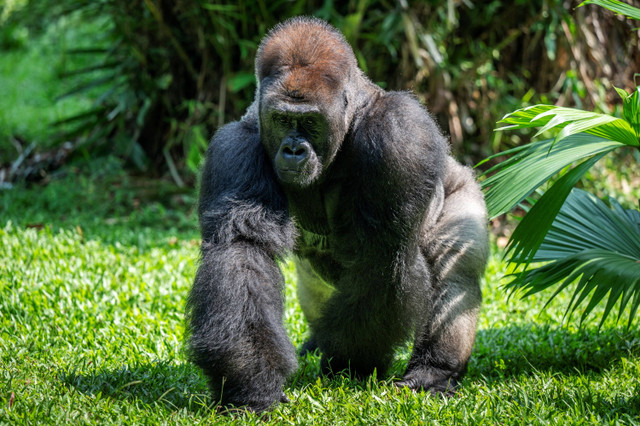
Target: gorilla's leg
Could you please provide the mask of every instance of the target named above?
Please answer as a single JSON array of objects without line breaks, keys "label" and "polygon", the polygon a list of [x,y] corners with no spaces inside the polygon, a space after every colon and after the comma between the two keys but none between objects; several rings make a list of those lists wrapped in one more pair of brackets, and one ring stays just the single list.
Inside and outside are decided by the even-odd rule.
[{"label": "gorilla's leg", "polygon": [[[314,333],[314,339],[322,353],[322,369],[325,374],[337,373],[346,370],[354,377],[361,378],[371,374],[376,370],[378,377],[383,376],[390,364],[395,347],[405,341],[412,329],[412,322],[394,288],[384,285],[384,281],[376,282],[375,278],[379,273],[360,270],[356,274],[345,278],[346,284],[335,291],[327,301],[322,314],[311,326]],[[365,282],[362,277],[370,277]],[[364,286],[368,281],[369,287]]]},{"label": "gorilla's leg", "polygon": [[326,314],[321,317],[314,328],[314,337],[322,354],[321,367],[324,374],[332,374],[347,372],[353,377],[360,379],[370,375],[376,370],[378,377],[384,376],[393,355],[393,349],[405,336],[403,332],[396,327],[388,327],[380,321],[388,311],[373,297],[362,296],[348,293],[336,292],[327,303]]},{"label": "gorilla's leg", "polygon": [[403,379],[398,385],[417,389],[421,388],[436,393],[453,394],[466,369],[475,339],[477,316],[481,301],[479,281],[484,270],[488,253],[486,212],[482,195],[471,171],[449,159],[444,183],[445,198],[442,212],[434,225],[425,230],[426,237],[423,251],[432,269],[432,300],[428,300],[423,325],[417,330],[413,353]]}]

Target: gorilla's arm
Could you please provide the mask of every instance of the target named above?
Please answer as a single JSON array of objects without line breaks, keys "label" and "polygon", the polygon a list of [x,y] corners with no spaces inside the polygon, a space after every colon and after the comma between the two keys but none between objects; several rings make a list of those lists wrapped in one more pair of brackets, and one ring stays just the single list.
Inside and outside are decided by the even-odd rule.
[{"label": "gorilla's arm", "polygon": [[209,378],[211,387],[224,404],[245,405],[257,411],[267,409],[275,401],[283,399],[282,386],[285,380],[297,367],[296,355],[282,325],[284,281],[275,260],[292,248],[294,231],[286,210],[286,203],[275,183],[272,170],[264,154],[255,123],[247,120],[225,125],[216,135],[210,145],[202,178],[199,211],[203,239],[201,253],[202,259],[187,304],[190,356]]},{"label": "gorilla's arm", "polygon": [[[435,221],[442,207],[443,189],[442,182],[448,155],[448,144],[427,112],[412,95],[402,92],[389,92],[375,102],[369,111],[358,121],[354,136],[352,157],[356,159],[356,186],[362,188],[356,195],[356,210],[360,218],[360,234],[370,240],[366,246],[379,256],[392,256],[396,258],[404,253],[416,254],[421,238],[421,229],[427,220]],[[392,265],[402,269],[402,259],[397,259]],[[381,252],[380,248],[385,248],[386,252]]]}]

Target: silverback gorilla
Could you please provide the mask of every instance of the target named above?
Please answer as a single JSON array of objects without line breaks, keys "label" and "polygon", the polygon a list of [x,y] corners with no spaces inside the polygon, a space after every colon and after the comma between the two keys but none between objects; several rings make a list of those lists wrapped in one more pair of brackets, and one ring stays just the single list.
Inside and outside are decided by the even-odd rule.
[{"label": "silverback gorilla", "polygon": [[476,334],[476,319],[481,301],[479,282],[487,258],[486,204],[471,171],[450,158],[447,142],[428,113],[410,93],[386,92],[370,81],[358,67],[354,53],[341,34],[325,22],[314,18],[294,18],[275,27],[260,44],[255,62],[258,85],[255,100],[241,120],[221,127],[210,143],[201,180],[199,209],[202,237],[201,262],[187,304],[190,358],[207,374],[213,393],[221,402],[260,411],[270,408],[274,402],[287,401],[282,384],[297,368],[297,355],[282,325],[284,279],[276,262],[290,252],[296,255],[299,300],[312,332],[302,351],[320,349],[324,372],[347,370],[359,377],[374,372],[381,376],[391,362],[394,348],[413,337],[413,353],[399,386],[452,395],[466,369]]}]

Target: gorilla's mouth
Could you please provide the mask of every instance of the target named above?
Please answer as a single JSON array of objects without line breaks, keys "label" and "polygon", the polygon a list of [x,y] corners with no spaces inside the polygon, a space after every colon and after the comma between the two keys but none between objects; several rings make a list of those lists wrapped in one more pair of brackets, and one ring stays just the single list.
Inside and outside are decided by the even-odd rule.
[{"label": "gorilla's mouth", "polygon": [[314,167],[313,162],[306,162],[298,168],[284,167],[276,167],[276,172],[278,179],[282,184],[293,185],[300,187],[305,187],[312,183],[316,180],[318,173],[316,173],[317,167]]},{"label": "gorilla's mouth", "polygon": [[303,187],[309,185],[318,177],[320,166],[318,163],[318,158],[310,146],[305,149],[304,155],[290,155],[285,151],[281,149],[275,159],[274,167],[279,181],[284,184],[294,185],[299,187]]},{"label": "gorilla's mouth", "polygon": [[300,172],[302,171],[297,169],[283,168],[278,168],[277,173],[279,180],[284,183],[295,184],[302,184],[304,180],[305,173]]}]

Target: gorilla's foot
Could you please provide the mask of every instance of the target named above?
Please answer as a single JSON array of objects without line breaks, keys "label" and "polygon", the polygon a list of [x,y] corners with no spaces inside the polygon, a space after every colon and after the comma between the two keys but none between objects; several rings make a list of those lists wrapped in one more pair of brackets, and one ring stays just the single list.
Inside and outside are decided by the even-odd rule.
[{"label": "gorilla's foot", "polygon": [[401,381],[395,383],[396,387],[401,388],[406,387],[415,391],[425,390],[430,392],[434,395],[441,395],[450,397],[455,395],[462,375],[458,372],[453,372],[432,367],[421,369],[415,369],[410,372],[407,372]]}]

